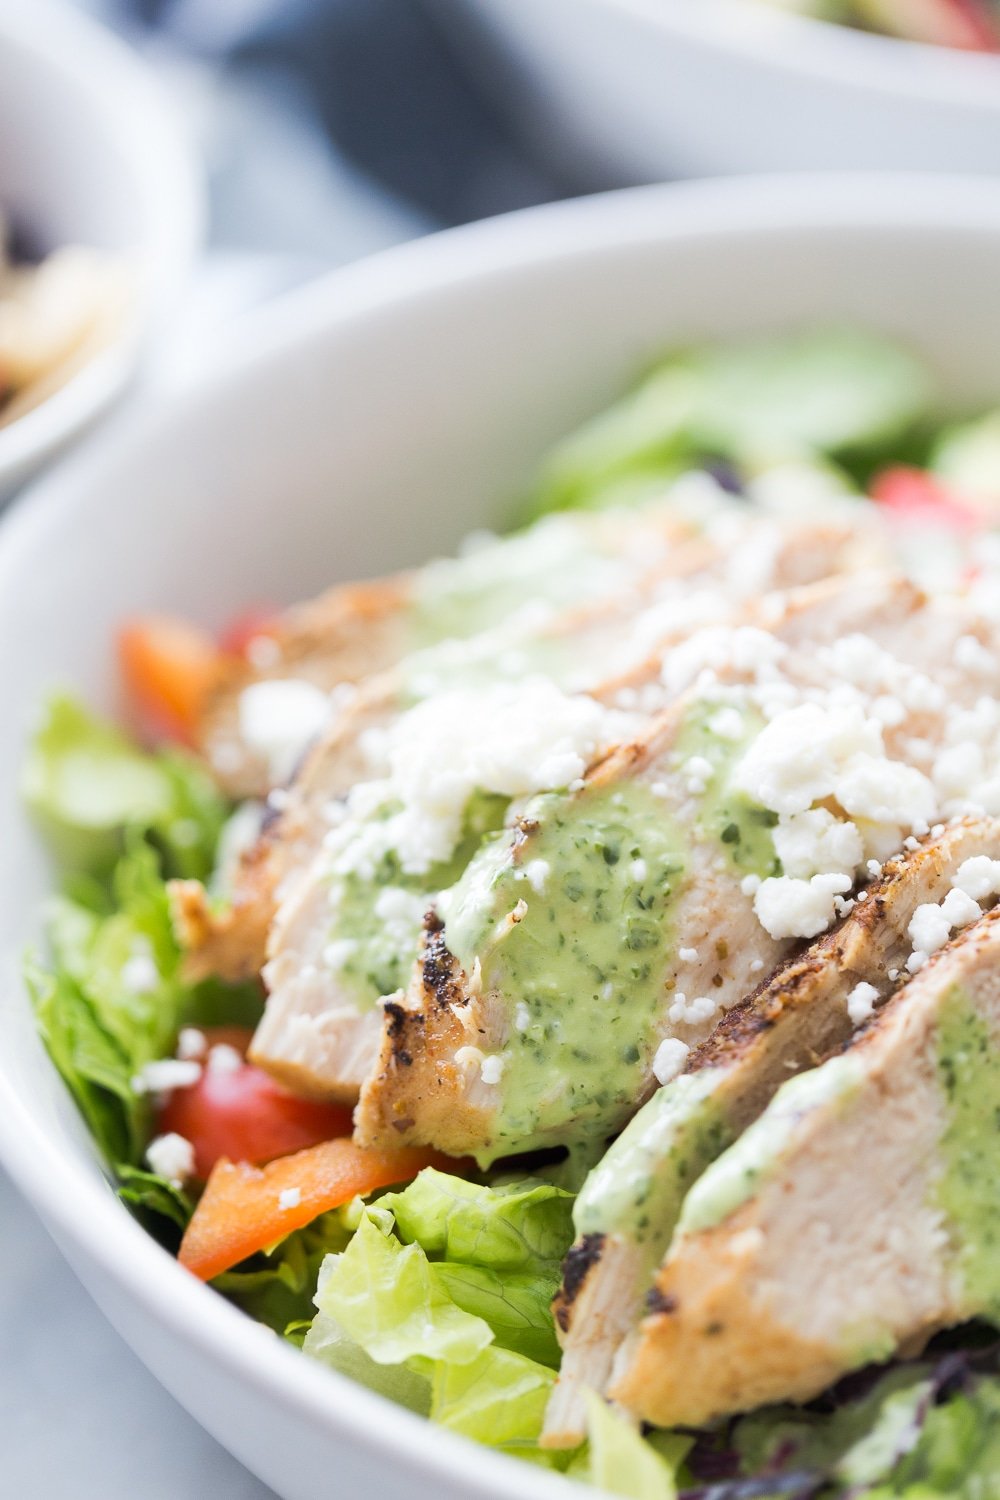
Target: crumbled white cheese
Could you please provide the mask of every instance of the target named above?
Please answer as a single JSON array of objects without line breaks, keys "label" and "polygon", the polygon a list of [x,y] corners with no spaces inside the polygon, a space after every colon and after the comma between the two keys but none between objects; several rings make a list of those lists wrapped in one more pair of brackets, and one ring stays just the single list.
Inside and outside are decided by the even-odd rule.
[{"label": "crumbled white cheese", "polygon": [[869,983],[860,982],[852,990],[847,998],[847,1009],[849,1018],[854,1026],[858,1026],[868,1019],[873,1014],[875,1002],[879,999],[879,991]]},{"label": "crumbled white cheese", "polygon": [[738,741],[744,734],[744,720],[742,715],[735,707],[724,707],[711,716],[708,722],[708,728],[710,732],[720,738],[731,741]]},{"label": "crumbled white cheese", "polygon": [[[477,791],[513,797],[566,787],[581,777],[592,760],[634,726],[631,721],[582,694],[567,695],[546,678],[535,676],[513,683],[443,693],[403,714],[388,733],[385,749],[386,778],[356,785],[348,798],[354,819],[328,835],[328,847],[335,852],[334,870],[357,870],[370,876],[384,851],[394,849],[405,872],[422,873],[450,856],[458,840],[469,799]],[[380,807],[397,808],[388,816],[374,816]],[[360,837],[357,819],[369,818]]]},{"label": "crumbled white cheese", "polygon": [[734,784],[761,805],[785,816],[806,811],[816,803],[833,797],[850,818],[911,827],[915,817],[927,819],[935,808],[935,791],[926,777],[914,768],[886,757],[880,724],[866,717],[856,705],[828,709],[814,703],[804,703],[780,713],[761,731],[736,768]]},{"label": "crumbled white cheese", "polygon": [[240,693],[238,711],[240,735],[250,750],[266,762],[272,781],[284,781],[290,776],[305,749],[330,720],[332,708],[329,696],[313,685],[300,679],[277,679],[252,683]]},{"label": "crumbled white cheese", "polygon": [[480,1070],[481,1079],[484,1084],[493,1085],[499,1083],[504,1067],[505,1060],[500,1054],[493,1054],[483,1058]]},{"label": "crumbled white cheese", "polygon": [[514,1025],[516,1030],[522,1033],[527,1030],[530,1024],[530,1010],[524,1002],[520,1001],[516,1004],[514,1016]]},{"label": "crumbled white cheese", "polygon": [[697,949],[689,947],[683,947],[679,949],[678,957],[682,963],[696,963],[699,957]]},{"label": "crumbled white cheese", "polygon": [[676,1038],[666,1038],[659,1044],[653,1060],[653,1074],[661,1085],[666,1085],[683,1070],[690,1050],[687,1044]]},{"label": "crumbled white cheese", "polygon": [[761,885],[761,877],[755,874],[749,874],[742,878],[740,885],[741,891],[745,896],[755,896]]},{"label": "crumbled white cheese", "polygon": [[675,992],[674,1000],[668,1011],[669,1019],[675,1024],[679,1023],[696,1024],[712,1018],[718,1009],[717,1001],[707,996],[696,997],[690,1000],[681,992]]},{"label": "crumbled white cheese", "polygon": [[208,1054],[206,1066],[209,1073],[216,1076],[232,1075],[240,1071],[244,1065],[244,1060],[239,1050],[232,1046],[224,1043],[213,1045]]},{"label": "crumbled white cheese", "polygon": [[290,1210],[299,1206],[301,1202],[301,1189],[294,1187],[282,1190],[279,1194],[279,1206],[282,1211]]},{"label": "crumbled white cheese", "polygon": [[130,953],[121,970],[121,981],[125,989],[133,995],[140,996],[153,992],[160,983],[161,977],[148,941],[140,938],[134,942]]},{"label": "crumbled white cheese", "polygon": [[971,857],[963,862],[953,878],[953,886],[967,895],[978,903],[996,895],[1000,895],[1000,861],[985,855]]},{"label": "crumbled white cheese", "polygon": [[1000,666],[996,656],[972,634],[962,636],[957,640],[954,651],[954,663],[961,669],[983,677],[995,678]]},{"label": "crumbled white cheese", "polygon": [[640,884],[647,879],[648,869],[646,860],[641,858],[636,858],[631,863],[629,867],[630,878],[637,884]]},{"label": "crumbled white cheese", "polygon": [[201,1078],[202,1068],[198,1061],[179,1059],[162,1059],[147,1063],[132,1080],[132,1087],[136,1095],[166,1093],[175,1089],[193,1086]]},{"label": "crumbled white cheese", "polygon": [[754,909],[759,921],[772,938],[815,937],[831,925],[835,914],[834,897],[850,890],[852,882],[850,875],[840,873],[816,874],[809,880],[773,876],[763,881],[756,895]]},{"label": "crumbled white cheese", "polygon": [[815,874],[836,870],[853,871],[863,859],[863,840],[854,822],[838,820],[824,807],[781,816],[773,834],[774,847],[786,875],[806,879]]},{"label": "crumbled white cheese", "polygon": [[204,1058],[207,1048],[207,1039],[203,1031],[193,1027],[183,1027],[179,1033],[176,1050],[176,1058],[187,1061],[198,1061]]},{"label": "crumbled white cheese", "polygon": [[196,1167],[194,1147],[190,1141],[176,1132],[170,1132],[153,1138],[146,1150],[145,1159],[151,1171],[179,1189],[194,1176]]},{"label": "crumbled white cheese", "polygon": [[358,939],[343,938],[334,940],[326,944],[322,953],[323,964],[330,970],[335,973],[341,972],[357,951],[359,946]]}]

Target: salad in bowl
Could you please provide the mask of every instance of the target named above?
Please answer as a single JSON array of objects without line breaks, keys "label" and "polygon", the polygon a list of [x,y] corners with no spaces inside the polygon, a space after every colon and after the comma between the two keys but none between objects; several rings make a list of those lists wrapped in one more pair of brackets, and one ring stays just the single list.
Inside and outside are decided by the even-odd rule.
[{"label": "salad in bowl", "polygon": [[924,43],[985,52],[1000,52],[1000,10],[994,0],[764,0],[775,7],[811,17]]},{"label": "salad in bowl", "polygon": [[998,1461],[1000,1269],[991,1151],[1000,1091],[1000,622],[997,611],[1000,414],[948,414],[929,374],[906,349],[849,328],[669,352],[616,405],[556,446],[507,535],[473,534],[456,555],[278,611],[256,598],[220,638],[161,614],[123,619],[118,638],[124,717],[113,725],[64,694],[49,700],[25,764],[24,793],[65,874],[28,979],[41,1035],[129,1206],[184,1266],[286,1342],[449,1430],[618,1494],[646,1497],[986,1494]]}]

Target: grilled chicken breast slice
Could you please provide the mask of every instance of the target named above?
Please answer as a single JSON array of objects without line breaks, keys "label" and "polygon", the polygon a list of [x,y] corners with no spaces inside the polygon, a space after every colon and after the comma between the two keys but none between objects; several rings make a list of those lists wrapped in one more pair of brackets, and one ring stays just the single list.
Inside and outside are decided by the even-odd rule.
[{"label": "grilled chicken breast slice", "polygon": [[[767,541],[766,560],[758,559],[754,579],[775,589],[801,587],[832,569],[847,572],[870,555],[871,545],[841,525],[780,526],[729,516],[724,531],[725,547],[707,537],[680,538],[649,576],[615,595],[507,633],[486,632],[473,646],[465,671],[496,671],[505,651],[528,663],[534,659],[557,679],[577,680],[588,688],[609,673],[601,692],[606,698],[636,690],[655,671],[661,651],[697,623],[726,619],[740,604],[731,591],[729,543],[763,529]],[[377,772],[365,750],[364,735],[389,726],[408,705],[445,685],[464,669],[450,650],[412,655],[405,664],[362,684],[305,757],[289,788],[279,791],[260,838],[241,860],[231,900],[221,907],[195,882],[176,882],[172,888],[175,922],[186,957],[186,972],[194,979],[213,973],[233,981],[259,972],[265,962],[267,936],[286,877],[309,870],[330,824],[324,814],[358,782]]]},{"label": "grilled chicken breast slice", "polygon": [[544,1442],[551,1447],[576,1446],[585,1434],[584,1388],[605,1391],[620,1352],[627,1367],[627,1340],[641,1320],[644,1295],[671,1240],[686,1191],[706,1167],[757,1117],[788,1077],[815,1065],[851,1039],[854,1027],[849,1004],[859,985],[871,985],[883,1003],[906,974],[905,964],[912,947],[907,930],[918,906],[943,900],[964,860],[979,855],[1000,858],[1000,819],[964,819],[887,865],[848,916],[728,1012],[705,1043],[691,1054],[681,1074],[654,1095],[594,1169],[579,1195],[574,1218],[580,1235],[567,1260],[564,1283],[553,1307],[565,1355],[547,1416]]},{"label": "grilled chicken breast slice", "polygon": [[699,1179],[685,1201],[677,1233],[649,1298],[649,1309],[626,1367],[612,1384],[612,1396],[644,1419],[668,1425],[703,1423],[768,1402],[810,1399],[851,1369],[919,1345],[937,1331],[977,1316],[1000,1318],[1000,1202],[995,1189],[995,1141],[1000,1092],[1000,910],[991,911],[938,952],[874,1017],[842,1053],[785,1084],[762,1115]]},{"label": "grilled chicken breast slice", "polygon": [[[819,584],[770,607],[771,633],[727,634],[734,656],[704,689],[693,689],[593,771],[582,788],[528,805],[513,830],[491,841],[437,908],[429,953],[432,977],[448,970],[447,1003],[419,964],[405,998],[392,1010],[375,1070],[363,1089],[355,1126],[364,1141],[418,1141],[483,1159],[620,1130],[656,1085],[651,1064],[660,1042],[669,1037],[692,1046],[782,957],[787,945],[769,936],[755,914],[754,878],[780,872],[767,811],[732,791],[733,767],[762,732],[750,700],[735,741],[711,730],[723,687],[764,674],[766,692],[828,693],[836,670],[844,618],[862,631],[865,657],[920,662],[940,678],[941,701],[925,696],[926,670],[912,676],[922,690],[885,731],[886,744],[904,755],[918,732],[931,754],[948,720],[942,706],[982,693],[982,676],[954,665],[955,645],[969,621],[942,611],[904,581],[862,576]],[[642,903],[650,948],[627,975],[628,901]],[[700,679],[712,630],[677,649],[690,675]],[[551,895],[530,889],[529,870],[552,871]],[[619,868],[599,826],[603,818],[626,862]],[[621,881],[626,868],[645,872],[630,895]],[[621,1038],[621,1056],[607,1053],[609,1024]],[[614,932],[613,953],[603,954],[602,932]],[[668,698],[675,661],[669,658],[664,669]],[[536,1061],[544,1050],[552,1076]]]}]

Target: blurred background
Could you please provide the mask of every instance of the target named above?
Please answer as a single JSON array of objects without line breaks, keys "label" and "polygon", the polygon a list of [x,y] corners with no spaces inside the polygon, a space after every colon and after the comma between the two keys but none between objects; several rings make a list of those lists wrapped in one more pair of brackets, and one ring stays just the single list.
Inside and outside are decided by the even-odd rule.
[{"label": "blurred background", "polygon": [[198,324],[330,268],[418,234],[605,185],[595,178],[571,181],[537,161],[518,143],[472,79],[453,37],[423,0],[78,0],[82,8],[124,36],[152,65],[175,102],[209,177],[208,258],[197,291]]}]

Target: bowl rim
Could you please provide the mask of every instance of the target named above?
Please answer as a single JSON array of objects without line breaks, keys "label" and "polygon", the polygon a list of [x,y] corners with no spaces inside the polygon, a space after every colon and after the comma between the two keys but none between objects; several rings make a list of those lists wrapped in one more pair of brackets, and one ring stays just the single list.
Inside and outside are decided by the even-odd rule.
[{"label": "bowl rim", "polygon": [[720,52],[736,55],[749,65],[765,65],[771,69],[860,92],[885,95],[896,101],[977,110],[1000,116],[1000,56],[864,32],[844,25],[743,0],[631,0],[592,0],[593,4],[669,34],[680,35]]},{"label": "bowl rim", "polygon": [[59,0],[33,0],[30,5],[0,7],[0,47],[10,43],[46,71],[72,80],[75,89],[85,96],[88,113],[105,122],[121,155],[122,175],[127,175],[142,207],[142,239],[134,248],[141,275],[138,308],[119,335],[46,399],[0,431],[0,486],[10,483],[77,432],[110,403],[126,383],[144,348],[185,285],[206,224],[206,192],[199,166],[161,86],[148,65],[120,38],[96,21]]},{"label": "bowl rim", "polygon": [[[317,341],[330,342],[373,314],[384,315],[448,286],[519,274],[528,269],[648,245],[828,228],[870,232],[909,228],[931,234],[983,235],[1000,243],[1000,181],[917,174],[831,174],[711,180],[633,188],[535,208],[447,231],[381,252],[365,261],[331,273],[245,319],[240,334],[214,355],[195,384],[105,428],[72,462],[60,465],[23,495],[0,522],[0,597],[58,538],[60,518],[148,439],[166,431],[182,431],[189,411],[202,411],[214,396]],[[353,1438],[366,1449],[386,1452],[429,1480],[453,1480],[470,1496],[566,1500],[565,1478],[478,1447],[396,1406],[388,1423],[384,1398],[296,1353],[185,1272],[130,1216],[95,1172],[66,1152],[25,1105],[5,1058],[0,1058],[0,1163],[50,1227],[157,1322],[240,1382],[248,1382],[275,1407]],[[0,1004],[23,1006],[26,994],[16,964],[10,959],[0,970]]]}]

